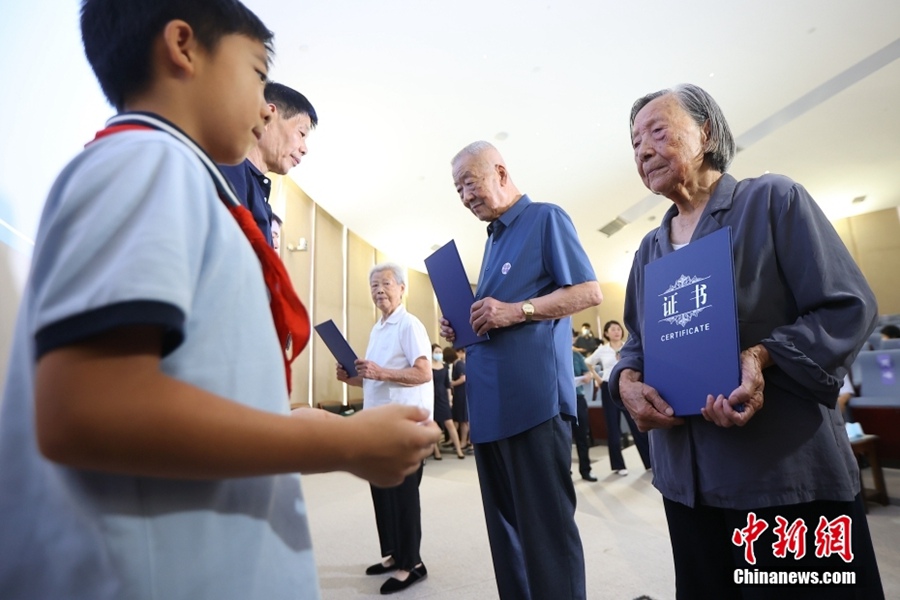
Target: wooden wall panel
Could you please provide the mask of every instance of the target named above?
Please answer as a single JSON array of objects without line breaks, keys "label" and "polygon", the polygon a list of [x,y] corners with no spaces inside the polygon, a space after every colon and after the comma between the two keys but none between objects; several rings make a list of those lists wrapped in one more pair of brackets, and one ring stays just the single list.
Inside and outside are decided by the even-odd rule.
[{"label": "wooden wall panel", "polygon": [[876,295],[880,314],[893,314],[900,313],[900,288],[897,284],[897,274],[900,263],[900,216],[897,208],[892,208],[838,220],[833,224],[859,266]]},{"label": "wooden wall panel", "polygon": [[[368,277],[369,270],[376,264],[376,249],[352,232],[348,232],[347,273],[347,326],[345,334],[351,346],[359,357],[364,357],[370,333],[376,319],[376,309],[371,298]],[[350,402],[360,402],[362,398],[362,391],[360,387],[348,386],[348,398]]]},{"label": "wooden wall panel", "polygon": [[[344,324],[344,268],[345,258],[343,234],[343,225],[318,205],[315,211],[315,235],[313,252],[314,270],[313,274],[314,314],[311,321],[315,324],[332,319],[341,330]],[[313,361],[312,368],[313,383],[312,388],[313,406],[324,405],[342,404],[344,400],[344,385],[335,378],[335,360],[318,335],[314,335],[310,346]]]},{"label": "wooden wall panel", "polygon": [[[272,181],[272,189],[270,200],[279,202],[284,208],[282,234],[282,257],[297,294],[312,316],[314,308],[311,292],[312,256],[312,245],[314,226],[315,205],[310,197],[303,192],[295,182],[288,177],[270,174]],[[291,406],[309,405],[310,399],[311,342],[292,364],[292,385]],[[305,240],[307,249],[303,250],[297,249],[303,246],[300,240]],[[294,251],[289,250],[289,246],[294,246]]]},{"label": "wooden wall panel", "polygon": [[439,312],[436,299],[430,279],[426,273],[407,269],[407,310],[422,321],[431,342],[445,345],[446,341],[439,338],[440,329],[438,320]]},{"label": "wooden wall panel", "polygon": [[15,323],[21,300],[20,291],[17,286],[11,267],[14,260],[24,261],[23,257],[16,255],[17,251],[4,243],[0,242],[0,291],[0,327],[0,390],[5,388],[8,363],[12,349],[11,346],[14,335]]}]

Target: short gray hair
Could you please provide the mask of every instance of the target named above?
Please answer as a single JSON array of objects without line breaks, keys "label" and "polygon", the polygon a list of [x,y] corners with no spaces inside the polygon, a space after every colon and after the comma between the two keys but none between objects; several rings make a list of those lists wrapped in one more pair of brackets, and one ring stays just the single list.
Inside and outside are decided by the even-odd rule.
[{"label": "short gray hair", "polygon": [[673,88],[660,90],[646,95],[636,100],[631,109],[630,124],[632,129],[638,113],[651,101],[665,95],[672,94],[683,108],[701,128],[708,122],[709,126],[709,136],[704,158],[709,161],[718,172],[725,173],[730,165],[736,153],[736,143],[729,126],[720,107],[707,91],[693,84],[679,84]]},{"label": "short gray hair", "polygon": [[393,274],[396,282],[401,285],[406,285],[405,277],[402,269],[398,264],[391,262],[378,263],[370,269],[368,278],[370,282],[374,274],[386,271],[391,271]]},{"label": "short gray hair", "polygon": [[489,142],[483,140],[479,140],[471,143],[466,146],[455,155],[451,162],[451,165],[455,165],[463,156],[477,156],[488,150],[492,150],[496,151],[496,147]]}]

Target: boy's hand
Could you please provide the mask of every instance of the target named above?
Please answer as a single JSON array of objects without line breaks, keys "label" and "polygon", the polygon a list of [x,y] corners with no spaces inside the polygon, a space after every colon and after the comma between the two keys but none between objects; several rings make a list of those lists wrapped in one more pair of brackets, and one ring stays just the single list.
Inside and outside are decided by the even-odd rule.
[{"label": "boy's hand", "polygon": [[322,419],[341,418],[340,416],[327,410],[305,406],[291,409],[290,416],[294,418],[309,419]]},{"label": "boy's hand", "polygon": [[347,470],[379,487],[391,487],[401,484],[404,478],[418,469],[422,462],[432,451],[432,445],[440,439],[440,428],[432,421],[428,421],[428,411],[416,407],[392,404],[364,410],[344,419],[354,427],[355,448]]}]

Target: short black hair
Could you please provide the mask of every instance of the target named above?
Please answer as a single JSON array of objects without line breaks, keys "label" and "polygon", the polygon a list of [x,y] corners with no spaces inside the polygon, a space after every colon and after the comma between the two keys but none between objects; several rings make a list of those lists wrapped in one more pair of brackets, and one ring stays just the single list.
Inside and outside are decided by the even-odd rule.
[{"label": "short black hair", "polygon": [[610,320],[604,325],[603,332],[603,338],[609,341],[608,332],[611,326],[615,325],[621,328],[624,334],[625,330],[619,322],[614,320]]},{"label": "short black hair", "polygon": [[231,34],[241,34],[263,43],[271,56],[273,34],[256,15],[237,0],[83,0],[81,11],[82,40],[87,58],[107,99],[120,112],[129,98],[147,88],[152,78],[151,52],[156,37],[161,34],[166,24],[177,19],[187,22],[192,28],[200,44],[212,52],[222,37]]},{"label": "short black hair", "polygon": [[271,218],[272,216],[271,221],[276,222],[280,225],[283,224],[283,220],[276,214],[272,213]]},{"label": "short black hair", "polygon": [[888,324],[883,327],[880,332],[882,335],[887,336],[888,339],[895,339],[900,338],[900,328],[896,325],[892,324]]},{"label": "short black hair", "polygon": [[313,129],[318,125],[318,118],[315,109],[309,100],[301,93],[285,85],[273,82],[266,83],[264,94],[266,102],[275,105],[282,118],[286,119],[290,119],[299,114],[305,114],[309,116]]}]

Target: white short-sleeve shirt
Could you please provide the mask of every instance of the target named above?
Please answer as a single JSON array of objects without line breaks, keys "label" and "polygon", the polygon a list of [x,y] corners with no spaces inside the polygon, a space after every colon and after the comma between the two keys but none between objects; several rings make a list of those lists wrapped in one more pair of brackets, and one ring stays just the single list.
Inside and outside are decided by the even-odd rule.
[{"label": "white short-sleeve shirt", "polygon": [[[431,345],[426,330],[420,320],[406,311],[402,303],[386,320],[378,319],[371,332],[365,358],[374,362],[383,368],[394,369],[410,368],[418,358],[423,357],[430,361]],[[364,409],[392,403],[422,407],[429,411],[429,417],[433,416],[434,391],[432,381],[413,386],[402,385],[397,383],[364,379],[363,384]]]},{"label": "white short-sleeve shirt", "polygon": [[[300,478],[296,475],[196,481],[117,475],[73,469],[44,459],[36,445],[34,415],[34,381],[36,357],[121,325],[158,324],[167,332],[162,368],[168,375],[257,409],[286,414],[289,410],[283,363],[258,260],[216,192],[211,178],[196,155],[168,134],[154,131],[119,132],[90,145],[61,172],[49,195],[38,232],[31,271],[18,317],[0,416],[0,591],[4,599],[65,598],[71,600],[154,600],[318,598],[318,586]],[[126,389],[120,401],[129,403]]]}]

